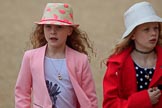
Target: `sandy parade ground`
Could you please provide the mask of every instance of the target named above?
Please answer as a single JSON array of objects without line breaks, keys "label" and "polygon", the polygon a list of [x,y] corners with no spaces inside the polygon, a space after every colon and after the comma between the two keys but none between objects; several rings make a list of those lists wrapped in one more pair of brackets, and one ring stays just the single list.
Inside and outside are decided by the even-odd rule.
[{"label": "sandy parade ground", "polygon": [[[34,22],[39,21],[42,16],[43,10],[47,2],[64,2],[69,3],[72,5],[74,13],[74,18],[75,22],[80,24],[80,29],[86,31],[89,36],[90,40],[93,42],[96,54],[96,56],[93,56],[91,62],[90,62],[96,86],[98,101],[99,99],[99,107],[101,108],[102,106],[103,95],[102,94],[102,82],[106,67],[102,62],[102,60],[106,59],[112,47],[121,36],[125,29],[123,19],[123,14],[126,9],[136,2],[143,1],[141,0],[3,0],[0,4],[0,58],[1,56],[0,63],[0,108],[14,108],[14,89],[16,81],[24,51],[28,49],[29,37],[34,27]],[[152,4],[156,11],[157,11],[158,15],[162,17],[162,0],[147,0]]]}]

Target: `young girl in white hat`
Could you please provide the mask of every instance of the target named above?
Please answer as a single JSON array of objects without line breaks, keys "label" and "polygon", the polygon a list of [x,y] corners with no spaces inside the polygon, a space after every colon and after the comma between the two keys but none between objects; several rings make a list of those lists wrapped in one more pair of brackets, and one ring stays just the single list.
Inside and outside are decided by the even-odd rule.
[{"label": "young girl in white hat", "polygon": [[103,91],[104,93],[103,108],[162,108],[161,84],[162,86],[162,38],[161,29],[162,18],[156,15],[156,14],[150,3],[146,2],[141,2],[135,4],[128,9],[124,14],[125,18],[125,22],[126,30],[122,37],[121,41],[117,44],[113,50],[113,53],[109,57],[107,61],[107,69],[103,81]]},{"label": "young girl in white hat", "polygon": [[19,74],[17,80],[15,88],[15,108],[30,108],[32,105],[32,108],[98,108],[97,104],[97,100],[94,82],[91,71],[90,66],[87,55],[89,56],[85,48],[90,48],[92,52],[93,50],[89,43],[88,38],[86,34],[81,32],[78,28],[79,25],[74,23],[73,18],[72,8],[69,4],[61,3],[48,3],[45,8],[43,16],[40,22],[36,22],[37,26],[31,38],[32,46],[33,44],[33,49],[25,52]]}]

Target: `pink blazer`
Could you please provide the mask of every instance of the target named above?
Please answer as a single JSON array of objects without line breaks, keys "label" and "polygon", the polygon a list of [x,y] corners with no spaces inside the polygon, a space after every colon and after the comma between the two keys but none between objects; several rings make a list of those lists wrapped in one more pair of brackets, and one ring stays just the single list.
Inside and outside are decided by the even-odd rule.
[{"label": "pink blazer", "polygon": [[[19,74],[17,80],[15,88],[15,108],[30,108],[31,106],[34,108],[52,108],[52,103],[49,96],[46,85],[45,81],[44,70],[44,59],[45,55],[46,45],[42,47],[37,49],[30,50],[25,52],[22,62]],[[78,100],[78,108],[98,108],[95,87],[90,67],[87,56],[72,49],[67,46],[66,49],[66,55],[65,53],[67,65],[70,79],[75,92]],[[33,98],[31,98],[31,93],[32,95]]]}]

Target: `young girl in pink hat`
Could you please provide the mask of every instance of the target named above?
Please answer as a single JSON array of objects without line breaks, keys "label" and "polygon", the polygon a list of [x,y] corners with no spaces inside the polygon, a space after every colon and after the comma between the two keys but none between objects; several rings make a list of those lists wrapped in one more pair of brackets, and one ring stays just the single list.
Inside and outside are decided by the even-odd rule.
[{"label": "young girl in pink hat", "polygon": [[124,14],[125,18],[125,22],[126,30],[121,39],[116,45],[112,53],[109,57],[107,61],[107,67],[105,75],[103,81],[103,92],[104,96],[103,103],[103,108],[162,108],[162,98],[161,94],[162,84],[162,34],[161,30],[162,18],[156,15],[156,14],[150,3],[146,2],[141,2],[135,4],[128,9]]},{"label": "young girl in pink hat", "polygon": [[48,3],[45,8],[43,16],[40,22],[36,22],[36,28],[31,38],[31,42],[34,48],[25,52],[22,62],[19,74],[17,80],[15,88],[15,108],[30,108],[32,105],[32,108],[98,108],[97,104],[97,100],[94,81],[92,77],[92,74],[88,60],[88,53],[86,49],[89,48],[93,53],[93,50],[86,34],[81,32],[78,28],[79,25],[74,23],[73,18],[73,14],[71,6],[69,4],[61,3]]}]

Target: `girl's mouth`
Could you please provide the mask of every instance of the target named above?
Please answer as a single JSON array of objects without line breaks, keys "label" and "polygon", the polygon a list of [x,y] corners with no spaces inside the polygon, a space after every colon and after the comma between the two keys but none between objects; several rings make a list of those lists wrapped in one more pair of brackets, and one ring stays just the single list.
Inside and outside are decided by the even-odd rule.
[{"label": "girl's mouth", "polygon": [[50,40],[55,40],[55,41],[59,39],[55,37],[51,37]]},{"label": "girl's mouth", "polygon": [[151,43],[155,43],[156,41],[156,39],[151,39],[150,41]]}]

